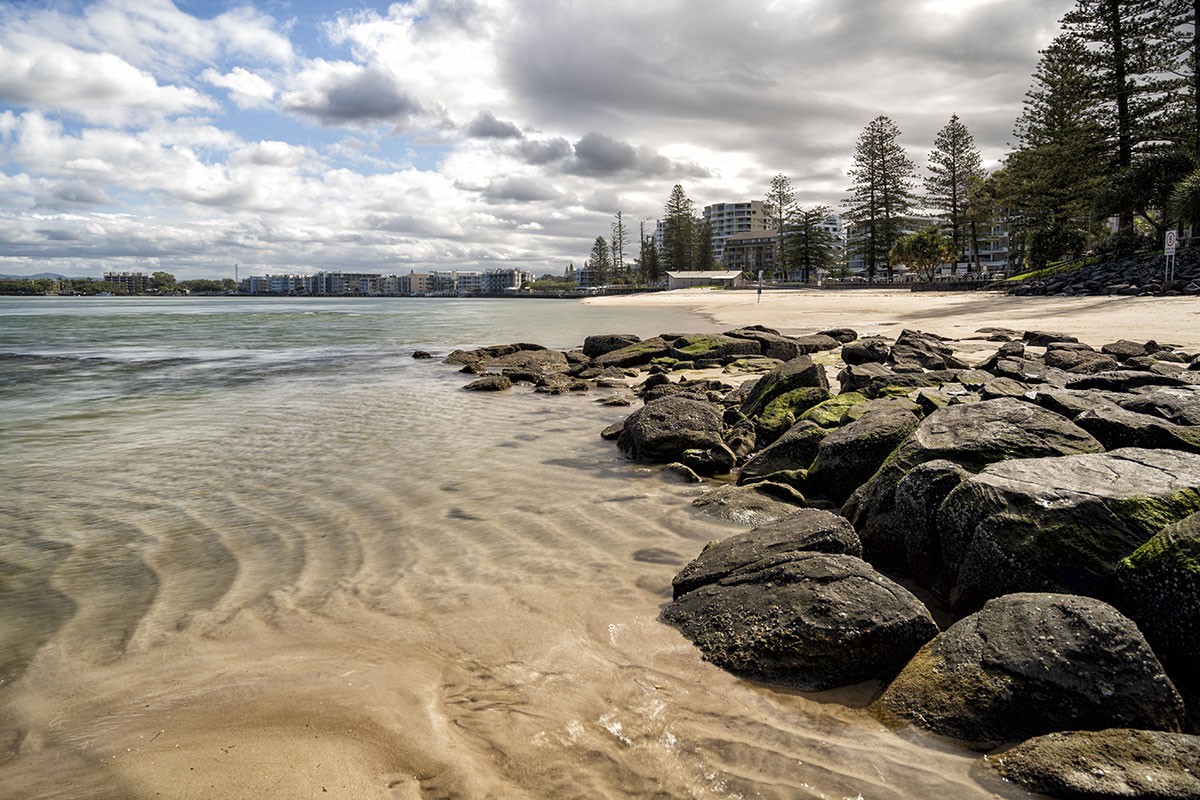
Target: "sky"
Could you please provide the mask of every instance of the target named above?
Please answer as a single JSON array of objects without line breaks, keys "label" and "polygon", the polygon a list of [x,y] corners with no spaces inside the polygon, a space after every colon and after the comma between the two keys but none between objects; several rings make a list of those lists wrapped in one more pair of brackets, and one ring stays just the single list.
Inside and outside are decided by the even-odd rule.
[{"label": "sky", "polygon": [[0,0],[0,274],[100,275],[103,271],[169,271],[181,279],[274,274],[334,270],[391,273],[519,267],[541,275],[584,263],[597,235],[608,236],[619,211],[635,250],[641,223],[651,230],[676,182],[697,205],[762,199],[774,174],[788,175],[802,205],[844,205],[857,135],[879,114],[893,118],[922,176],[935,133],[956,113],[972,133],[989,170],[1005,155],[1040,50],[1051,41],[1071,0],[421,0],[391,4],[350,0]]}]

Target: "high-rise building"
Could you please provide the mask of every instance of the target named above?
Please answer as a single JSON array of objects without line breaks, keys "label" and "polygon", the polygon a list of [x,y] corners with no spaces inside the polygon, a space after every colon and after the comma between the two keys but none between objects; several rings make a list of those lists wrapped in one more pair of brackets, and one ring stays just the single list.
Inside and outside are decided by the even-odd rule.
[{"label": "high-rise building", "polygon": [[733,203],[717,203],[703,207],[702,219],[712,225],[712,242],[715,260],[724,261],[725,244],[727,239],[735,234],[769,230],[770,226],[763,214],[763,202],[757,200]]}]

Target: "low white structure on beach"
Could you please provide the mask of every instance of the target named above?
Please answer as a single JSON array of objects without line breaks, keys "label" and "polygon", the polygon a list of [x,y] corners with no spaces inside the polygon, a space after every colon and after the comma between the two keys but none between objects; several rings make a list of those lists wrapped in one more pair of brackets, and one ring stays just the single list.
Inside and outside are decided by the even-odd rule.
[{"label": "low white structure on beach", "polygon": [[722,288],[740,288],[745,286],[745,276],[739,269],[729,271],[675,271],[667,272],[669,290],[699,286],[718,286]]}]

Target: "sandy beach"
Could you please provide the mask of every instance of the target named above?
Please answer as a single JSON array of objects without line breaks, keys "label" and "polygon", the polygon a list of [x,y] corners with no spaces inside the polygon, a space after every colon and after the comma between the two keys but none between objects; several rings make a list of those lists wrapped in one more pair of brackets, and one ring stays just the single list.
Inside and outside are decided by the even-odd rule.
[{"label": "sandy beach", "polygon": [[887,289],[823,290],[766,290],[759,299],[754,291],[683,289],[655,294],[590,298],[584,303],[682,307],[729,327],[753,324],[767,325],[788,334],[809,333],[833,327],[850,327],[861,335],[876,334],[894,338],[905,327],[960,339],[970,338],[979,328],[1000,327],[1022,330],[1047,330],[1068,333],[1096,347],[1122,338],[1141,342],[1151,339],[1189,351],[1200,350],[1200,297],[1153,298],[1105,296],[1073,297],[1018,297],[991,291],[971,292],[915,292]]}]

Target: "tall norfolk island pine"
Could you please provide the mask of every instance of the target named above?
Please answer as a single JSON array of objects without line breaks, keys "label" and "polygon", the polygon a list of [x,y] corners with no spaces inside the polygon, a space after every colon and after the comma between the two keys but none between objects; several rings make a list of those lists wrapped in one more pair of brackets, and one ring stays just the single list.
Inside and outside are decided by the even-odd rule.
[{"label": "tall norfolk island pine", "polygon": [[957,272],[957,262],[966,249],[967,212],[973,184],[984,177],[981,157],[968,128],[953,114],[948,123],[938,132],[928,163],[929,176],[925,180],[926,202],[930,207],[944,212],[949,227],[954,254],[951,268],[952,274]]},{"label": "tall norfolk island pine", "polygon": [[853,166],[849,173],[852,179],[851,197],[846,200],[848,218],[864,232],[853,246],[853,251],[864,256],[869,280],[873,282],[878,264],[884,265],[890,280],[892,271],[889,253],[900,235],[904,217],[913,207],[915,199],[912,183],[915,173],[914,164],[898,141],[900,131],[892,119],[881,115],[869,123],[857,140]]},{"label": "tall norfolk island pine", "polygon": [[792,222],[797,212],[795,194],[788,177],[778,173],[772,180],[764,200],[762,211],[771,226],[775,228],[777,239],[777,245],[775,251],[775,269],[786,271],[784,239],[785,230]]},{"label": "tall norfolk island pine", "polygon": [[662,267],[664,271],[686,270],[691,268],[695,260],[695,250],[696,230],[693,202],[687,197],[681,185],[675,184],[665,206],[665,215],[663,237]]}]

